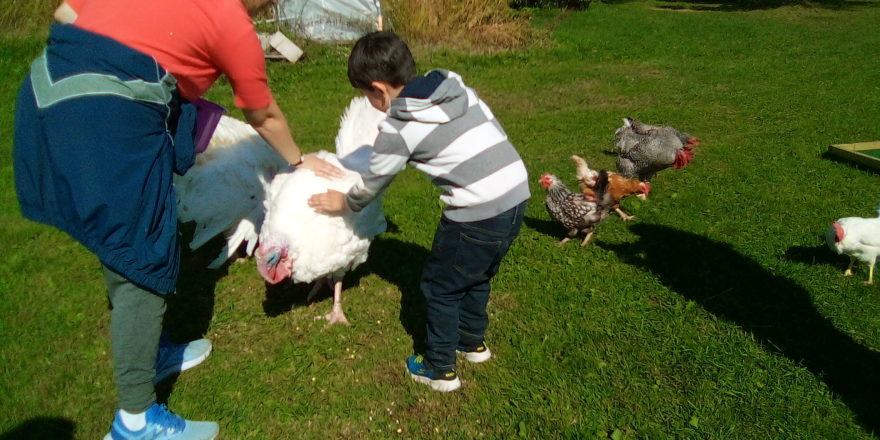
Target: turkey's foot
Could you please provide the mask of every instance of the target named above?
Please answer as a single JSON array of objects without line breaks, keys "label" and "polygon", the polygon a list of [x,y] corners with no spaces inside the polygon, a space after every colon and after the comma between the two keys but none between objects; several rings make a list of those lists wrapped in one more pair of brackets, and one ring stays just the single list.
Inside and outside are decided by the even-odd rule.
[{"label": "turkey's foot", "polygon": [[331,312],[325,315],[319,316],[314,319],[319,320],[326,320],[329,325],[340,323],[347,325],[351,325],[350,324],[346,317],[340,304],[334,304]]}]

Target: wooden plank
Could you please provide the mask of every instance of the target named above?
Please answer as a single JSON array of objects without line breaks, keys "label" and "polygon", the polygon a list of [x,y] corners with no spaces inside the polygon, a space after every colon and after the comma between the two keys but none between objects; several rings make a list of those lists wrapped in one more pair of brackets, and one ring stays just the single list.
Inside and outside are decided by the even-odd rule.
[{"label": "wooden plank", "polygon": [[874,157],[862,152],[868,150],[876,150],[880,149],[880,141],[868,142],[844,144],[837,144],[829,146],[829,153],[847,160],[872,168],[880,170],[880,158]]}]

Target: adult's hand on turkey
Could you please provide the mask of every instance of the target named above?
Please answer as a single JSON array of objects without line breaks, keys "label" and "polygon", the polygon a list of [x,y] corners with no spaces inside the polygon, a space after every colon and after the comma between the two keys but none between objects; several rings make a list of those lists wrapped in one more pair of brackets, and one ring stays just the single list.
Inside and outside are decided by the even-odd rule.
[{"label": "adult's hand on turkey", "polygon": [[344,171],[330,163],[312,154],[302,156],[302,164],[298,166],[300,167],[311,170],[318,176],[330,179],[344,177]]}]

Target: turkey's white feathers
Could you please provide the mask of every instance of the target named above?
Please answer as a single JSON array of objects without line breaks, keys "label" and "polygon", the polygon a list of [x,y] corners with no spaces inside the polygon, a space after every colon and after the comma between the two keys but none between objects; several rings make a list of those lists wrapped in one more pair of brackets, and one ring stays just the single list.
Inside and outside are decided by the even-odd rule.
[{"label": "turkey's white feathers", "polygon": [[276,175],[268,190],[266,204],[266,216],[260,235],[260,247],[287,246],[288,255],[293,262],[292,278],[294,282],[310,282],[321,277],[332,276],[337,279],[366,260],[370,243],[373,237],[385,231],[386,223],[382,210],[380,197],[374,200],[360,211],[354,212],[349,210],[337,216],[330,216],[318,213],[308,205],[308,199],[311,195],[326,192],[329,188],[346,194],[353,185],[363,182],[360,173],[368,169],[372,146],[378,133],[378,124],[385,118],[385,114],[373,108],[364,96],[353,99],[342,116],[336,140],[337,155],[322,150],[316,155],[346,171],[344,178],[330,179],[317,177],[311,170],[298,169],[291,173],[283,173]]},{"label": "turkey's white feathers", "polygon": [[183,176],[175,176],[178,217],[181,222],[195,221],[196,229],[189,245],[190,249],[197,249],[222,232],[227,231],[227,243],[220,255],[208,267],[219,267],[246,240],[250,254],[258,237],[259,227],[263,220],[263,202],[268,184],[277,172],[287,164],[259,135],[248,123],[223,115],[205,152],[197,155],[194,166]]},{"label": "turkey's white feathers", "polygon": [[[293,262],[292,278],[294,282],[309,282],[332,274],[338,279],[346,272],[361,264],[366,260],[369,246],[372,238],[385,230],[385,220],[380,207],[380,201],[376,200],[359,212],[347,212],[338,216],[329,216],[317,213],[308,206],[308,197],[332,189],[345,193],[360,179],[360,174],[347,170],[345,177],[331,180],[318,177],[310,170],[303,169],[290,173],[279,174],[271,184],[266,201],[266,217],[260,236],[261,245],[286,244],[289,250],[288,255]],[[337,166],[342,167],[336,156],[324,150],[316,154],[323,159]]]}]

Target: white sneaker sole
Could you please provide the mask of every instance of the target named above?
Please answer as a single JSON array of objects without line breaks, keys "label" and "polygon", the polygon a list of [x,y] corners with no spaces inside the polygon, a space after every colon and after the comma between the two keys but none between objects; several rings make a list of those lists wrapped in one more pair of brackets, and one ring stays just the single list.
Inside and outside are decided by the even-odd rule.
[{"label": "white sneaker sole", "polygon": [[411,373],[410,374],[413,380],[422,384],[429,385],[433,390],[443,392],[450,392],[458,389],[461,385],[460,379],[457,377],[453,380],[433,380],[429,378]]},{"label": "white sneaker sole", "polygon": [[207,350],[203,353],[196,357],[188,360],[181,363],[179,370],[168,369],[160,371],[157,371],[157,375],[153,380],[154,385],[163,381],[167,378],[175,374],[179,374],[204,362],[211,353],[213,349],[213,345],[209,341]]},{"label": "white sneaker sole", "polygon": [[[204,439],[205,440],[214,440],[218,437],[219,433],[219,429],[214,434],[209,437]],[[112,437],[112,433],[107,433],[103,438],[103,440],[113,440]]]},{"label": "white sneaker sole", "polygon": [[[112,439],[112,435],[110,432],[103,437],[103,440],[114,440]],[[217,438],[217,434],[215,434],[215,435],[205,440],[214,440]]]},{"label": "white sneaker sole", "polygon": [[181,363],[181,372],[189,369],[194,367],[198,365],[208,358],[212,351],[213,347],[212,344],[206,352],[199,356],[188,361]]},{"label": "white sneaker sole", "polygon": [[487,361],[491,358],[491,352],[488,348],[482,352],[465,352],[459,351],[464,357],[468,361],[472,363],[481,363]]}]

